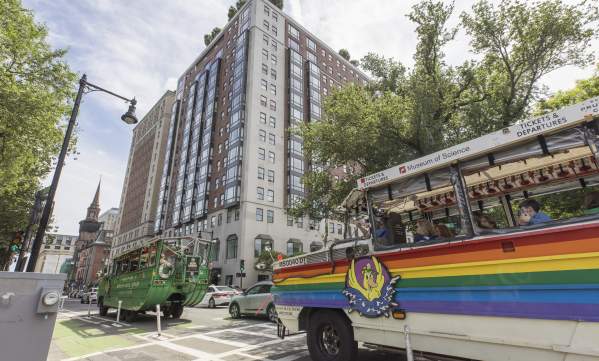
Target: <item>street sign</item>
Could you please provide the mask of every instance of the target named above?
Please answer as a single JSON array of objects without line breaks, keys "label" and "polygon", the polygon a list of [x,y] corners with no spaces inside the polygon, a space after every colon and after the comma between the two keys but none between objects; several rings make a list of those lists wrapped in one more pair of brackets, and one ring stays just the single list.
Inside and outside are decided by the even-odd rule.
[{"label": "street sign", "polygon": [[246,273],[242,272],[238,272],[237,274],[236,272],[236,277],[239,278],[244,278],[246,277]]}]

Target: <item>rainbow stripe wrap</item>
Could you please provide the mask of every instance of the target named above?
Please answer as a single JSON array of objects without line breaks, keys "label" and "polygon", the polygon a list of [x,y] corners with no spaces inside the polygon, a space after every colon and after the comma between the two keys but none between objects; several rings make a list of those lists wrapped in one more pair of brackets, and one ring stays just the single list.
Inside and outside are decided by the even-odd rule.
[{"label": "rainbow stripe wrap", "polygon": [[[441,314],[453,314],[586,321],[599,321],[599,223],[590,223],[522,232],[510,235],[492,236],[471,240],[376,254],[377,258],[384,263],[394,277],[401,276],[396,283],[395,302],[408,313],[417,312]],[[275,304],[327,308],[349,308],[348,300],[342,293],[349,264],[348,260],[336,261],[334,274],[330,263],[311,264],[280,269],[275,271],[274,280],[276,285],[273,289]]]}]

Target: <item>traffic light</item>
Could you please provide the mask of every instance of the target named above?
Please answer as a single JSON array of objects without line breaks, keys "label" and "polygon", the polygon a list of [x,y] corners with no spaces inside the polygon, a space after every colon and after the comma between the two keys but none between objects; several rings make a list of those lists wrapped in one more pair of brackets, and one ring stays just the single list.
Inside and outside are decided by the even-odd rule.
[{"label": "traffic light", "polygon": [[241,272],[243,273],[245,269],[245,261],[244,259],[240,259],[240,263],[239,267],[240,271]]}]

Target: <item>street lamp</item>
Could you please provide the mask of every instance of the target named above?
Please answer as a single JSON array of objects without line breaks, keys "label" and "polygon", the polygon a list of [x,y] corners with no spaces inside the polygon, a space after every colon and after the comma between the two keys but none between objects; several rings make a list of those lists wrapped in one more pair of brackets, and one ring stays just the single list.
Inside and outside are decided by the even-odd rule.
[{"label": "street lamp", "polygon": [[104,92],[121,99],[130,104],[126,113],[122,115],[121,119],[126,123],[131,125],[138,122],[135,112],[136,99],[129,99],[110,91],[88,82],[84,73],[79,82],[79,87],[61,149],[56,167],[40,221],[32,247],[30,258],[26,271],[29,272],[34,272],[35,266],[41,247],[49,219],[57,187],[68,149],[73,129],[75,124],[83,94],[95,91],[99,91]]}]

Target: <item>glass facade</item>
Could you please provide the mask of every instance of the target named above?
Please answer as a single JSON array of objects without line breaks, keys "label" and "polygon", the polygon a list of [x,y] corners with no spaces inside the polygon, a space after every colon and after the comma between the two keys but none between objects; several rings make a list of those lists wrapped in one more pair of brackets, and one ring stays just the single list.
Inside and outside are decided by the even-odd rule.
[{"label": "glass facade", "polygon": [[[304,86],[303,57],[295,50],[289,48],[289,114],[290,128],[298,128],[304,121]],[[302,179],[304,171],[303,139],[293,132],[289,132],[288,145],[288,205],[291,206],[302,199],[304,196],[304,191]]]},{"label": "glass facade", "polygon": [[176,100],[173,105],[171,111],[171,116],[167,139],[163,169],[161,180],[157,205],[156,216],[154,227],[154,232],[158,233],[164,228],[164,224],[168,190],[169,189],[170,175],[174,152],[174,137],[177,127],[180,100]]},{"label": "glass facade", "polygon": [[[224,200],[224,207],[230,207],[239,203],[240,199],[240,187],[241,177],[242,155],[244,131],[245,113],[246,81],[249,31],[243,31],[238,36],[235,42],[235,49],[233,67],[233,86],[231,98],[231,108],[229,115],[228,129],[229,129],[227,161],[225,165],[226,169]],[[241,20],[249,23],[249,16]],[[240,29],[246,27],[243,24]]]}]

